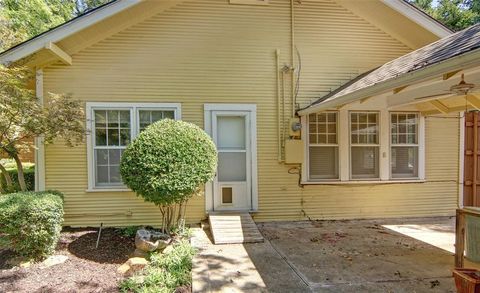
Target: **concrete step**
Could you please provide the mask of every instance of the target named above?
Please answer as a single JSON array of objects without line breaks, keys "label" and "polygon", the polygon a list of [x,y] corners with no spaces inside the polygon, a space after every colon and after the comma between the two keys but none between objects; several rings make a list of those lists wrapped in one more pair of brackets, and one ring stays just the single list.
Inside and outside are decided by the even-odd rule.
[{"label": "concrete step", "polygon": [[224,244],[247,243],[263,242],[264,240],[255,223],[249,213],[245,212],[217,212],[209,215],[209,223],[213,238],[215,244]]}]

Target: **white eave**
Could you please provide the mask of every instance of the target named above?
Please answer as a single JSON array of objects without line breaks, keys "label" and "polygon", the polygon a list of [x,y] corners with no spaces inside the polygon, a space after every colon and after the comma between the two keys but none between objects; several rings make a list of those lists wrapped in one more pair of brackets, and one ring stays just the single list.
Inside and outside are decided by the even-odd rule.
[{"label": "white eave", "polygon": [[55,43],[58,42],[67,37],[93,25],[122,11],[139,4],[143,0],[118,0],[96,9],[96,10],[81,16],[42,34],[12,48],[0,54],[0,64],[8,65],[43,49],[47,46],[55,46]]},{"label": "white eave", "polygon": [[425,13],[414,7],[410,4],[405,2],[405,0],[382,0],[385,4],[413,21],[419,25],[430,31],[434,34],[441,38],[445,37],[453,33],[452,31],[442,24],[429,16]]}]

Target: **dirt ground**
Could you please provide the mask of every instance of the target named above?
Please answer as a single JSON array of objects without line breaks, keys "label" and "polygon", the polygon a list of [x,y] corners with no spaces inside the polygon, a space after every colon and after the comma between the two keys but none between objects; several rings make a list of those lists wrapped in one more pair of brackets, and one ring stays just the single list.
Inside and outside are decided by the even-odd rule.
[{"label": "dirt ground", "polygon": [[95,247],[99,229],[71,229],[63,231],[55,255],[63,255],[69,258],[64,262],[50,267],[45,267],[44,263],[33,264],[28,268],[15,267],[11,264],[15,262],[15,256],[11,250],[0,250],[0,292],[118,292],[117,284],[121,277],[116,272],[117,268],[128,259],[129,255],[134,251],[134,239],[122,235],[119,230],[108,228],[103,230],[98,250]]},{"label": "dirt ground", "polygon": [[[300,292],[383,292],[407,293],[422,292],[455,292],[454,281],[452,277],[453,257],[451,252],[434,246],[439,238],[444,246],[446,239],[453,239],[454,218],[428,218],[426,219],[400,219],[378,220],[289,222],[258,223],[257,226],[265,238],[265,243],[218,245],[212,245],[207,232],[203,238],[193,273],[194,288],[208,289],[213,291],[227,289],[231,292],[283,292],[287,293]],[[394,231],[393,227],[398,230],[406,230],[411,236]]]}]

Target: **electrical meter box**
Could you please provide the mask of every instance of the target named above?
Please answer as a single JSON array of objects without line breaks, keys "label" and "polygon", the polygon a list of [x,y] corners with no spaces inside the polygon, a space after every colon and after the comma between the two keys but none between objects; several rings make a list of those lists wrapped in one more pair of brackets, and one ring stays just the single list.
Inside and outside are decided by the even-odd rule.
[{"label": "electrical meter box", "polygon": [[285,163],[288,164],[299,164],[303,163],[304,155],[304,147],[303,140],[297,139],[287,139],[285,142]]}]

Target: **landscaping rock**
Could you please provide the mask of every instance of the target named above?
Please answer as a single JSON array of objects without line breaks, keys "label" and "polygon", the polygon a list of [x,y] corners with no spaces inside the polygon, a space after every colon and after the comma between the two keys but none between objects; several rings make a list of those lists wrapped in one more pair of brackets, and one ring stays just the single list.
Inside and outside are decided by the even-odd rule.
[{"label": "landscaping rock", "polygon": [[117,270],[117,272],[125,277],[129,277],[134,275],[136,272],[140,271],[145,268],[148,264],[148,262],[145,258],[139,257],[132,257],[126,262],[120,266]]},{"label": "landscaping rock", "polygon": [[138,257],[135,257],[131,258],[125,263],[129,265],[132,272],[133,273],[137,272],[143,269],[148,265],[148,261],[144,258]]},{"label": "landscaping rock", "polygon": [[68,258],[68,256],[62,255],[55,255],[51,256],[42,262],[42,266],[45,268],[64,263]]},{"label": "landscaping rock", "polygon": [[141,229],[136,232],[135,242],[136,248],[146,252],[152,252],[158,249],[163,249],[167,246],[170,241],[169,236],[165,234],[159,232],[151,231],[145,229]]}]

